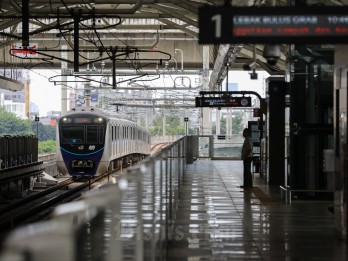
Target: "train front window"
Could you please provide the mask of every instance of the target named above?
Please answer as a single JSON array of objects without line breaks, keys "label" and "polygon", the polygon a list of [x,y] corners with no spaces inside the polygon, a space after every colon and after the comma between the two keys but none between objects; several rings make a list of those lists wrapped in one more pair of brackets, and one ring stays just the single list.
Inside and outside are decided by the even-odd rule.
[{"label": "train front window", "polygon": [[98,126],[87,126],[87,143],[93,143],[91,144],[96,143],[94,144],[98,143]]},{"label": "train front window", "polygon": [[61,137],[62,143],[69,144],[79,144],[84,143],[84,126],[62,126],[61,129]]},{"label": "train front window", "polygon": [[99,126],[99,143],[102,144],[104,143],[104,126]]}]

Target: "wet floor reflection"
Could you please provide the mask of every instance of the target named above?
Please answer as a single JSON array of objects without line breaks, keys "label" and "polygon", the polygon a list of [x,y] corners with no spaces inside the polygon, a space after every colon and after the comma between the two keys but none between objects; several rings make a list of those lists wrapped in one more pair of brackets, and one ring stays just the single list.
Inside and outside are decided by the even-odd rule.
[{"label": "wet floor reflection", "polygon": [[263,181],[256,184],[255,188],[248,190],[241,190],[239,186],[242,180],[242,166],[240,161],[201,161],[189,166],[184,181],[175,228],[174,236],[169,245],[168,260],[267,260],[273,261],[302,260],[346,260],[347,255],[345,244],[337,240],[334,234],[334,228],[333,217],[326,215],[325,209],[308,204],[287,205],[279,200],[277,196],[269,193],[272,189],[266,186]]}]

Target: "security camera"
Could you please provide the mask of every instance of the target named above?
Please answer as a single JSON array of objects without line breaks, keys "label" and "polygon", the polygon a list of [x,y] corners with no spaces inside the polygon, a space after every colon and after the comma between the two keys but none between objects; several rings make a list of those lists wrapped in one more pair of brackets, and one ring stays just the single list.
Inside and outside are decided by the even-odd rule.
[{"label": "security camera", "polygon": [[257,74],[255,69],[254,68],[250,74],[249,72],[250,76],[250,79],[253,80],[257,80],[258,78],[258,74]]},{"label": "security camera", "polygon": [[267,60],[267,64],[271,65],[275,65],[280,57],[281,53],[280,52],[280,46],[278,45],[265,45],[264,48],[263,53],[263,57]]}]

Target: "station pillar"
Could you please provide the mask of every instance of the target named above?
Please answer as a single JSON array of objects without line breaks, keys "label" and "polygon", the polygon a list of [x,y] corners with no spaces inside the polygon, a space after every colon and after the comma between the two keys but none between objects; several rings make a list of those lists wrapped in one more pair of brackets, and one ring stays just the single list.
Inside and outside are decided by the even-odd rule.
[{"label": "station pillar", "polygon": [[268,161],[268,183],[271,185],[280,185],[284,186],[285,182],[285,105],[286,83],[284,77],[269,77],[266,81],[268,92],[268,101],[267,122],[268,150],[269,154]]}]

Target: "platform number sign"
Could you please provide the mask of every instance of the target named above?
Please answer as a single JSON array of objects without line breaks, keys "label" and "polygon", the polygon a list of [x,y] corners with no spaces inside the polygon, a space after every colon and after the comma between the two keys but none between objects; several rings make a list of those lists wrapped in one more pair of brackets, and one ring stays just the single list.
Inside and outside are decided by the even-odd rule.
[{"label": "platform number sign", "polygon": [[199,9],[199,44],[245,43],[310,43],[321,44],[348,43],[348,7],[326,6],[325,8],[315,7],[257,7],[222,7],[204,6]]},{"label": "platform number sign", "polygon": [[212,7],[204,6],[199,9],[199,42],[202,44],[208,43],[207,44],[213,43],[215,44],[224,43],[228,43],[229,41],[226,33],[224,33],[232,30],[232,25],[230,21],[232,19],[228,15],[229,9],[221,7]]},{"label": "platform number sign", "polygon": [[218,14],[214,15],[211,19],[214,23],[215,21],[215,38],[219,39],[220,37],[221,39],[221,18],[222,20],[221,14]]}]

